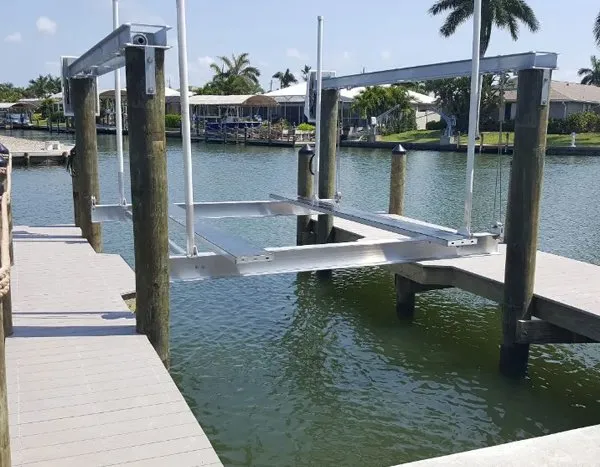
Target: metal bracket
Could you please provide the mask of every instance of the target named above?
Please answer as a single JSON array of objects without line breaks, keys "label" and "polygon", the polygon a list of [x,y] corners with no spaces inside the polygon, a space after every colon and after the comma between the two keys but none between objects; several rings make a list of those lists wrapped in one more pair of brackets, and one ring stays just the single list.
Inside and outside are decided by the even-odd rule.
[{"label": "metal bracket", "polygon": [[551,69],[544,69],[543,74],[543,81],[541,101],[541,105],[544,106],[548,105],[550,96],[551,88]]},{"label": "metal bracket", "polygon": [[144,47],[145,55],[145,72],[146,94],[151,95],[156,95],[156,82],[155,59],[155,51],[154,47],[149,47]]}]

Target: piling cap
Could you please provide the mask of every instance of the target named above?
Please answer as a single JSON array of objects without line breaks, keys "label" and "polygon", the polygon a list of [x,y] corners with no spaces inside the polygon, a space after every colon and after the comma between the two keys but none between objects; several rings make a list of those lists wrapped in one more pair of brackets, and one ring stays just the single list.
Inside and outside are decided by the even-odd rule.
[{"label": "piling cap", "polygon": [[4,154],[8,155],[9,154],[9,150],[1,143],[0,144],[0,154]]},{"label": "piling cap", "polygon": [[403,155],[407,152],[404,147],[400,144],[399,144],[392,149],[392,154],[399,154]]},{"label": "piling cap", "polygon": [[310,144],[306,144],[300,148],[299,153],[300,154],[314,154],[314,149]]}]

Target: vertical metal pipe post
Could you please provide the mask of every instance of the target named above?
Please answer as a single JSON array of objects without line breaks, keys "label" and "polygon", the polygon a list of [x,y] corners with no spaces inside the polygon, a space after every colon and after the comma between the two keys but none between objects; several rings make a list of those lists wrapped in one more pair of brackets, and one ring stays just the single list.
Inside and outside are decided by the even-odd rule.
[{"label": "vertical metal pipe post", "polygon": [[[123,126],[121,108],[122,110],[121,99],[121,85],[120,70],[118,69],[114,71],[115,93],[115,113],[116,135],[117,148],[118,170],[118,182],[119,202],[124,205],[126,204],[124,181],[124,166],[123,143]],[[113,0],[113,29],[117,29],[119,26],[119,11],[118,0]]]},{"label": "vertical metal pipe post", "polygon": [[320,186],[319,177],[320,179],[320,166],[321,144],[321,111],[322,101],[322,58],[323,22],[323,17],[318,15],[317,57],[316,84],[316,109],[315,142],[315,160],[314,191],[315,189],[314,197],[319,199],[319,195],[318,191]]},{"label": "vertical metal pipe post", "polygon": [[186,20],[186,7],[185,0],[177,0],[178,55],[179,59],[180,96],[181,108],[181,125],[183,149],[185,203],[186,219],[186,250],[189,257],[197,253],[195,243],[194,216],[194,207],[192,165],[191,144],[191,129],[189,95],[187,43]]},{"label": "vertical metal pipe post", "polygon": [[474,169],[474,164],[477,130],[478,108],[479,79],[480,61],[480,43],[481,21],[482,0],[474,0],[473,41],[471,83],[471,88],[469,118],[468,144],[467,157],[466,182],[466,188],[464,214],[464,225],[460,232],[466,235],[471,235],[471,227]]}]

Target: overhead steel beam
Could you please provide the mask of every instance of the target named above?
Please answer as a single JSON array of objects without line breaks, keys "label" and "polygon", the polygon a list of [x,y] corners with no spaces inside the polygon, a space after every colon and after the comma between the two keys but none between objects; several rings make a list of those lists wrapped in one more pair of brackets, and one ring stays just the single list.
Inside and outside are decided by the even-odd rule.
[{"label": "overhead steel beam", "polygon": [[351,221],[410,237],[423,237],[432,242],[447,246],[453,246],[472,245],[477,243],[479,237],[472,237],[463,235],[454,230],[405,217],[390,217],[346,207],[341,207],[329,202],[299,198],[287,198],[283,196],[271,194],[272,198],[298,205],[323,214],[328,214]]},{"label": "overhead steel beam", "polygon": [[82,55],[76,59],[66,68],[67,79],[90,77],[97,77],[124,67],[125,63],[124,51],[125,47],[139,47],[168,48],[167,35],[168,26],[133,23],[122,25],[113,31]]},{"label": "overhead steel beam", "polygon": [[269,262],[235,263],[220,255],[212,253],[200,253],[195,257],[179,256],[170,256],[171,280],[192,281],[220,278],[290,273],[309,271],[353,268],[377,266],[390,266],[393,272],[393,265],[433,259],[444,259],[483,254],[497,254],[497,241],[488,236],[475,245],[452,247],[434,244],[423,238],[414,238],[403,240],[363,240],[359,242],[337,243],[294,247],[270,248],[265,249],[273,259]]},{"label": "overhead steel beam", "polygon": [[[288,202],[271,200],[265,201],[237,201],[215,202],[202,202],[194,203],[194,217],[219,219],[222,218],[250,218],[263,217],[286,216],[298,216],[315,214],[310,209],[295,205]],[[185,203],[174,203],[177,207],[185,209]]]},{"label": "overhead steel beam", "polygon": [[[445,62],[420,66],[379,71],[352,75],[327,78],[323,78],[323,89],[339,89],[381,85],[405,82],[415,82],[466,76],[471,76],[471,59],[461,61]],[[482,58],[480,64],[480,74],[491,74],[528,69],[549,69],[553,70],[557,68],[558,54],[549,52],[530,52],[526,53]]]}]

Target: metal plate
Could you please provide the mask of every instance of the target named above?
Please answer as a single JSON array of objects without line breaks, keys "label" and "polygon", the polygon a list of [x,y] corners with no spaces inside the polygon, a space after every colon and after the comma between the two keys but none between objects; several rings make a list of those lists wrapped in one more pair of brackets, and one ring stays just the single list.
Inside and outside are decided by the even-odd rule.
[{"label": "metal plate", "polygon": [[[266,200],[268,201],[238,201],[216,202],[208,202],[194,203],[194,216],[200,218],[211,218],[215,219],[226,218],[246,218],[307,215],[315,214],[314,212],[306,208],[282,201]],[[175,203],[176,206],[185,209],[185,203]]]},{"label": "metal plate", "polygon": [[92,206],[91,215],[93,223],[112,222],[119,222],[130,221],[132,217],[131,209],[132,209],[131,204],[125,205],[115,204],[117,205],[100,205]]},{"label": "metal plate", "polygon": [[419,236],[425,236],[429,240],[433,242],[448,246],[453,246],[472,245],[477,243],[477,238],[464,236],[451,229],[421,222],[406,217],[392,218],[378,214],[366,212],[351,208],[344,207],[320,200],[312,200],[301,198],[287,198],[283,196],[271,194],[272,198],[280,200],[284,200],[296,205],[303,206],[314,211],[324,214],[330,214],[347,220],[352,221],[391,232],[412,237]]},{"label": "metal plate", "polygon": [[[194,232],[204,244],[233,264],[243,264],[257,262],[267,262],[272,260],[272,255],[268,252],[251,244],[243,238],[218,229],[201,221],[196,221],[194,227]],[[169,217],[175,222],[184,227],[185,227],[185,219],[179,216],[171,210]]]},{"label": "metal plate", "polygon": [[212,253],[200,253],[197,257],[177,256],[170,256],[170,272],[172,280],[191,281],[220,278],[301,272],[308,271],[379,266],[389,266],[432,259],[444,259],[481,254],[493,254],[498,252],[497,241],[487,237],[477,245],[450,247],[432,243],[422,238],[402,240],[381,240],[265,249],[273,257],[271,262],[235,263],[220,255]]}]

